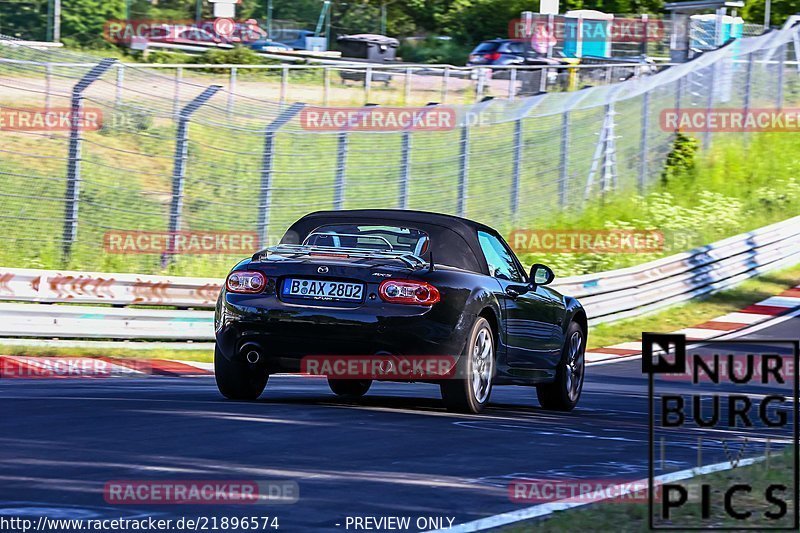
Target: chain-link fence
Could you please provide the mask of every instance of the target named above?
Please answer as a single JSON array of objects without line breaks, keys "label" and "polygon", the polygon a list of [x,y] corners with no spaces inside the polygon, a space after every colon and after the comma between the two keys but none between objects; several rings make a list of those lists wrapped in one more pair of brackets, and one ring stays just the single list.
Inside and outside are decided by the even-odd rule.
[{"label": "chain-link fence", "polygon": [[[172,78],[131,64],[119,69],[113,60],[86,66],[84,57],[7,41],[0,45],[0,104],[3,114],[39,109],[72,111],[68,122],[45,128],[4,126],[0,132],[0,263],[15,266],[154,272],[165,266],[186,274],[220,274],[230,266],[238,254],[194,255],[121,254],[108,251],[108,234],[116,232],[255,231],[261,244],[275,242],[292,221],[307,212],[324,209],[407,208],[459,214],[508,230],[517,225],[532,227],[565,210],[580,210],[587,199],[595,199],[614,190],[645,191],[659,176],[676,134],[662,119],[666,109],[688,109],[780,107],[798,100],[797,28],[740,40],[660,73],[610,85],[510,99],[497,98],[468,105],[436,104],[401,110],[385,106],[333,109],[296,102],[290,91],[282,105],[273,91],[258,96]],[[80,127],[79,111],[103,114],[101,127]],[[399,126],[395,121],[405,111],[416,118]],[[714,140],[710,132],[699,135],[706,147]],[[342,113],[348,117],[343,126],[336,118]]]},{"label": "chain-link fence", "polygon": [[[550,66],[546,69],[532,66],[460,67],[444,65],[412,65],[396,66],[351,64],[343,62],[337,65],[268,65],[138,64],[134,67],[140,71],[151,71],[162,80],[160,95],[171,98],[176,109],[181,101],[184,81],[196,85],[222,85],[229,94],[226,105],[234,105],[240,96],[261,99],[269,93],[280,106],[297,100],[316,105],[354,106],[369,105],[419,106],[434,102],[441,104],[471,104],[488,97],[513,99],[545,92],[569,91],[584,87],[617,83],[635,77],[651,75],[671,65],[622,61],[609,64],[588,61],[584,64]],[[128,79],[125,63],[116,63],[108,77],[114,80],[115,92],[124,100],[126,90],[141,91],[135,79]],[[45,65],[45,88],[52,85],[54,78],[51,71],[62,67],[91,68],[97,61],[81,63],[49,63],[50,73]]]}]

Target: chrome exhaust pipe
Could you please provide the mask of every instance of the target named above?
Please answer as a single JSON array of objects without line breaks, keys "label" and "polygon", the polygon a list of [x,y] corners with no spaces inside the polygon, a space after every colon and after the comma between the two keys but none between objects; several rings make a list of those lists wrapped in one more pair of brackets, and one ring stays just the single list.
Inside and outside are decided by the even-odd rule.
[{"label": "chrome exhaust pipe", "polygon": [[255,364],[259,362],[260,358],[260,353],[255,350],[251,350],[247,352],[246,356],[246,360],[251,364]]},{"label": "chrome exhaust pipe", "polygon": [[262,355],[264,351],[261,345],[255,342],[250,341],[242,345],[239,349],[239,356],[251,364],[258,364],[262,359]]}]

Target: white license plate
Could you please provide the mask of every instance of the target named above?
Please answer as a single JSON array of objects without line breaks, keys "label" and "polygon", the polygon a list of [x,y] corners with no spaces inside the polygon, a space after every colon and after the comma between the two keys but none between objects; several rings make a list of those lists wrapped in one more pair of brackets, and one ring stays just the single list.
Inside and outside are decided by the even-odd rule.
[{"label": "white license plate", "polygon": [[318,280],[289,278],[285,281],[282,292],[283,296],[329,300],[361,301],[363,298],[364,284],[356,283]]}]

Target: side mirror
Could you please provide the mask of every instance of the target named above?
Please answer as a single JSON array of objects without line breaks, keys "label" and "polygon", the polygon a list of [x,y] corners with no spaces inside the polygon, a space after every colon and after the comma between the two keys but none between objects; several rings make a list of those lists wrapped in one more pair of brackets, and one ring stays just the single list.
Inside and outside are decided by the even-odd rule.
[{"label": "side mirror", "polygon": [[555,274],[550,268],[542,264],[535,264],[531,267],[530,276],[530,281],[531,285],[536,286],[549,285],[555,278]]}]

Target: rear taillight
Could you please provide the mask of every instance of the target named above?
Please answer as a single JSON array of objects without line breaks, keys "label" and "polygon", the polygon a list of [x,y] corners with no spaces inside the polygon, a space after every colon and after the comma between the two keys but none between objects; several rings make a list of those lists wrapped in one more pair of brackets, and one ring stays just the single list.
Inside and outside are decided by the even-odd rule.
[{"label": "rear taillight", "polygon": [[485,55],[484,57],[488,60],[493,61],[499,60],[501,57],[501,53],[497,52],[494,52],[486,54]]},{"label": "rear taillight", "polygon": [[226,287],[229,292],[238,293],[258,293],[263,291],[267,283],[266,277],[262,273],[254,271],[237,271],[230,274],[226,281]]},{"label": "rear taillight", "polygon": [[384,280],[379,287],[379,292],[381,299],[387,302],[392,303],[419,305],[432,305],[440,301],[440,294],[437,288],[432,285],[425,282],[408,280]]}]

